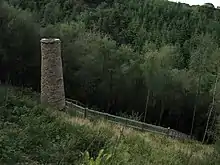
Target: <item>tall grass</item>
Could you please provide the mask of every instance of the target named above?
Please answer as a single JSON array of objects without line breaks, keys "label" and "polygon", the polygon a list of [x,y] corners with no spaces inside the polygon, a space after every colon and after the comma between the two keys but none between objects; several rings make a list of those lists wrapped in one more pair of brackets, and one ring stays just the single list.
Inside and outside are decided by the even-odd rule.
[{"label": "tall grass", "polygon": [[24,92],[15,92],[10,90],[7,94],[7,104],[3,100],[0,112],[0,164],[51,164],[100,165],[176,165],[213,165],[217,163],[214,155],[215,151],[212,146],[207,146],[193,142],[183,142],[171,139],[166,137],[148,133],[142,133],[131,130],[118,125],[111,124],[101,120],[94,122],[78,117],[73,117],[65,113],[46,107],[39,105],[35,98],[30,95],[26,92],[24,97]]}]

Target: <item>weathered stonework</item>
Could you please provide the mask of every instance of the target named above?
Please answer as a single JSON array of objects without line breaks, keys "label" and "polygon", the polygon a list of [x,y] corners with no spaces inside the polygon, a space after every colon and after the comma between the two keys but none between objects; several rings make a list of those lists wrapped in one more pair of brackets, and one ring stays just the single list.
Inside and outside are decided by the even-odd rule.
[{"label": "weathered stonework", "polygon": [[64,90],[63,73],[62,69],[61,50],[61,41],[58,39],[41,39],[41,91],[41,102],[42,104],[46,104],[57,108],[61,110],[65,108],[65,94]]}]

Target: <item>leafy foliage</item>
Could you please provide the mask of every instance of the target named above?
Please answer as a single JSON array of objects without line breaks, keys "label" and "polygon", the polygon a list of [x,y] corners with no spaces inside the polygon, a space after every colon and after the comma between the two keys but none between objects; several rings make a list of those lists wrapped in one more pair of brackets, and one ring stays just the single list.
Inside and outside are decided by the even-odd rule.
[{"label": "leafy foliage", "polygon": [[84,155],[85,156],[84,161],[85,159],[85,164],[88,165],[103,165],[107,163],[111,157],[111,154],[104,154],[104,150],[102,150],[104,149],[100,150],[98,155],[96,159],[90,157],[89,153],[87,150]]},{"label": "leafy foliage", "polygon": [[[188,134],[192,133],[197,139],[202,139],[205,128],[212,96],[211,91],[215,82],[215,78],[218,73],[218,66],[220,39],[220,10],[205,6],[193,6],[161,0],[102,0],[98,1],[84,0],[25,0],[21,1],[15,0],[8,0],[1,3],[0,16],[1,20],[0,35],[1,81],[9,81],[14,85],[31,87],[39,91],[40,73],[40,47],[39,43],[40,37],[59,37],[62,41],[62,48],[66,96],[80,101],[89,106],[114,114],[126,113],[130,115],[134,112],[140,114],[140,119],[150,123],[173,128]],[[208,130],[213,130],[219,112],[216,105],[212,116]],[[207,136],[205,140],[213,140]]]}]

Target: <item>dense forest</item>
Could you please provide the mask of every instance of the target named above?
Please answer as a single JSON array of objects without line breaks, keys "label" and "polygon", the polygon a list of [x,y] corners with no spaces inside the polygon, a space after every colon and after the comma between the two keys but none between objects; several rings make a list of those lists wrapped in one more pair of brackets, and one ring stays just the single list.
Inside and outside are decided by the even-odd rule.
[{"label": "dense forest", "polygon": [[216,129],[216,121],[219,113],[218,109],[220,98],[220,77],[219,73],[220,61],[220,10],[209,5],[199,6],[190,6],[186,4],[175,3],[163,0],[59,0],[0,0],[0,78],[3,83],[7,82],[13,85],[29,87],[39,91],[40,79],[40,37],[59,37],[62,41],[62,47],[65,87],[67,97],[76,99],[89,106],[110,113],[135,117],[145,122],[172,128],[189,134],[200,140],[207,140],[209,136],[204,137],[204,131],[208,135]]}]

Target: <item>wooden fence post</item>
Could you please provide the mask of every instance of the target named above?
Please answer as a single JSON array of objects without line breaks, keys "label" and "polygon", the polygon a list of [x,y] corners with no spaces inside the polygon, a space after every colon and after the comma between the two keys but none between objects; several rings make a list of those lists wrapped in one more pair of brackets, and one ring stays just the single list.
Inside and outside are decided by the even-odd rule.
[{"label": "wooden fence post", "polygon": [[105,116],[105,120],[109,121],[108,120],[108,118],[109,114],[106,114]]},{"label": "wooden fence post", "polygon": [[84,118],[87,118],[88,109],[87,106],[84,110]]},{"label": "wooden fence post", "polygon": [[125,122],[125,127],[129,126],[128,125],[128,119],[126,119]]},{"label": "wooden fence post", "polygon": [[143,132],[145,129],[145,120],[144,122],[140,122],[142,123],[141,126],[141,131]]},{"label": "wooden fence post", "polygon": [[167,135],[169,138],[170,131],[170,127],[168,127],[167,130]]}]

